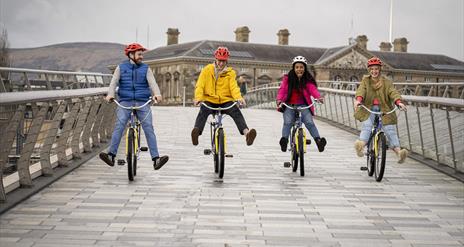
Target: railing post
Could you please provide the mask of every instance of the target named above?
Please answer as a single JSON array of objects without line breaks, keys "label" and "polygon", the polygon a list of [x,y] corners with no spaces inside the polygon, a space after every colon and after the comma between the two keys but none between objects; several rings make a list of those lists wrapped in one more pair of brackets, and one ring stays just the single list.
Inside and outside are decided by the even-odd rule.
[{"label": "railing post", "polygon": [[418,121],[419,134],[420,138],[422,154],[425,158],[425,152],[423,138],[421,125],[420,112],[418,104],[416,106],[416,110]]},{"label": "railing post", "polygon": [[435,127],[434,116],[432,104],[429,103],[429,107],[430,111],[431,121],[433,133],[435,149],[437,162],[439,163],[440,160],[439,155],[438,147],[437,142],[436,130]]},{"label": "railing post", "polygon": [[47,111],[48,111],[48,103],[44,103],[38,113],[38,114],[33,116],[33,119],[27,135],[26,141],[17,165],[18,169],[19,181],[20,185],[28,187],[32,186],[32,180],[30,172],[30,159],[33,152],[39,134]]},{"label": "railing post", "polygon": [[60,123],[64,113],[66,106],[66,102],[62,102],[62,103],[54,105],[54,108],[58,108],[57,109],[49,128],[40,152],[40,158],[42,169],[42,174],[45,176],[49,176],[53,174],[53,170],[51,166],[50,157],[51,150],[56,138]]},{"label": "railing post", "polygon": [[452,151],[453,163],[455,172],[457,172],[457,163],[455,151],[454,146],[454,144],[452,132],[451,120],[449,112],[448,107],[446,107],[446,115],[448,127],[450,140],[451,147]]},{"label": "railing post", "polygon": [[25,105],[19,105],[17,108],[13,117],[6,128],[5,131],[1,131],[3,139],[0,143],[0,201],[6,201],[6,196],[3,183],[3,171],[4,167],[8,162],[8,155],[10,151],[12,145],[14,141],[14,137],[19,124],[22,120],[24,116]]}]

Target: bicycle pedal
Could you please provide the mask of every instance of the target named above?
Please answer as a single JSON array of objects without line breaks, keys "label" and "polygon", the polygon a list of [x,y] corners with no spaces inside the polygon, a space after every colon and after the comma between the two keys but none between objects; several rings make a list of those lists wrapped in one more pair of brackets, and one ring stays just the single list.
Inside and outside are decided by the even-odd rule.
[{"label": "bicycle pedal", "polygon": [[284,167],[287,168],[291,166],[291,163],[289,162],[284,162]]},{"label": "bicycle pedal", "polygon": [[233,158],[233,155],[231,154],[226,154],[225,157],[229,158]]},{"label": "bicycle pedal", "polygon": [[361,169],[360,170],[364,171],[368,169],[367,167],[363,166],[359,168]]},{"label": "bicycle pedal", "polygon": [[311,144],[311,140],[309,139],[307,139],[306,142],[307,145],[310,145]]},{"label": "bicycle pedal", "polygon": [[140,147],[140,151],[148,151],[148,147]]},{"label": "bicycle pedal", "polygon": [[123,165],[125,164],[125,160],[123,159],[118,159],[117,162],[117,164],[122,166]]},{"label": "bicycle pedal", "polygon": [[204,155],[210,155],[212,151],[210,150],[212,149],[204,149]]}]

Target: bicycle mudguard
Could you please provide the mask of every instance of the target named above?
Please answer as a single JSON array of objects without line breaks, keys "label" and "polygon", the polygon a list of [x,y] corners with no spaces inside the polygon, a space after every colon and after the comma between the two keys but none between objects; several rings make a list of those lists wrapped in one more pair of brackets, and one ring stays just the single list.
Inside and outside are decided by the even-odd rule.
[{"label": "bicycle mudguard", "polygon": [[[306,138],[306,133],[303,128],[301,128],[303,131],[303,148],[305,154],[307,149]],[[298,138],[299,128],[295,133],[294,140],[297,140],[295,141],[296,147],[296,151],[298,154],[299,150]]]},{"label": "bicycle mudguard", "polygon": [[126,156],[128,155],[129,139],[128,141],[129,133],[130,128],[128,128],[126,132],[125,139],[125,145],[126,143],[125,147],[126,147],[125,149],[126,153],[125,151]]},{"label": "bicycle mudguard", "polygon": [[382,131],[380,131],[376,133],[374,137],[374,154],[376,158],[378,155],[378,139],[379,139],[378,137],[381,132]]},{"label": "bicycle mudguard", "polygon": [[137,129],[135,127],[134,130],[134,143],[135,141],[134,148],[134,154],[138,154],[137,153],[139,147],[138,146],[138,138],[139,134]]},{"label": "bicycle mudguard", "polygon": [[[219,129],[224,129],[222,128],[217,128],[214,135],[215,149],[215,150],[217,154],[219,150],[218,139],[218,133]],[[224,131],[223,130],[224,142],[224,153],[227,153],[226,135]]]}]

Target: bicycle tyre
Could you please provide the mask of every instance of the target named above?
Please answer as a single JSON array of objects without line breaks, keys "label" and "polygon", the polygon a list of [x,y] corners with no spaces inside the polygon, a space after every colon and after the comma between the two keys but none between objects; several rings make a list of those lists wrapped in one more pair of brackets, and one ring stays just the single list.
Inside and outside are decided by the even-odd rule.
[{"label": "bicycle tyre", "polygon": [[135,156],[134,151],[134,130],[131,128],[130,130],[129,128],[127,142],[128,142],[127,147],[127,157],[126,157],[128,172],[128,177],[129,181],[133,181],[134,180],[134,176],[133,161]]},{"label": "bicycle tyre", "polygon": [[297,171],[298,167],[298,153],[296,149],[295,135],[296,129],[292,128],[290,139],[291,151],[291,161],[292,171],[295,172]]},{"label": "bicycle tyre", "polygon": [[366,162],[368,176],[373,176],[374,172],[375,159],[375,154],[373,146],[374,140],[374,136],[371,136],[368,143],[367,149]]},{"label": "bicycle tyre", "polygon": [[225,162],[225,152],[224,133],[222,128],[221,127],[218,131],[217,135],[218,135],[218,159],[218,174],[219,178],[223,178],[224,174]]},{"label": "bicycle tyre", "polygon": [[378,134],[378,143],[377,141],[378,147],[378,155],[375,160],[375,173],[374,171],[376,181],[379,182],[382,180],[384,173],[385,169],[386,157],[386,153],[387,147],[386,140],[385,136],[383,132],[382,132]]},{"label": "bicycle tyre", "polygon": [[298,152],[299,156],[300,176],[305,176],[304,163],[304,135],[303,131],[304,131],[301,127],[298,131]]}]

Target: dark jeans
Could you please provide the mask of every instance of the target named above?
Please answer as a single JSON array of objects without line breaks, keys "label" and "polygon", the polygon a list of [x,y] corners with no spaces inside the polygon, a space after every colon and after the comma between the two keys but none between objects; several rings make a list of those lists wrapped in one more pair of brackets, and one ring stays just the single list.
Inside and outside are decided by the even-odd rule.
[{"label": "dark jeans", "polygon": [[[235,123],[241,135],[242,133],[243,136],[243,130],[248,128],[244,118],[238,106],[237,105],[229,109],[221,112],[230,116],[231,116]],[[201,104],[200,110],[197,116],[194,127],[196,127],[200,129],[200,135],[202,133],[206,123],[208,116],[214,112],[214,111],[209,109],[202,105]],[[215,104],[208,102],[204,102],[211,107],[216,108],[220,107],[223,108],[230,106],[234,102],[228,102],[221,104]]]}]

